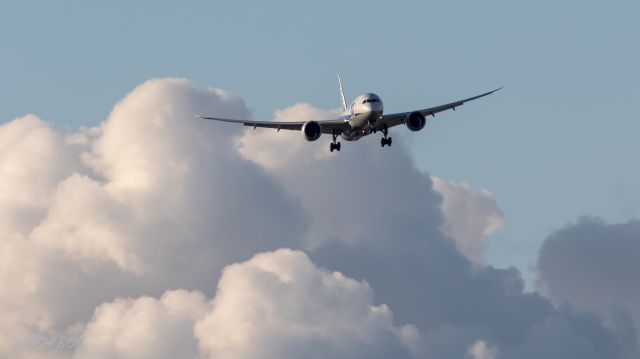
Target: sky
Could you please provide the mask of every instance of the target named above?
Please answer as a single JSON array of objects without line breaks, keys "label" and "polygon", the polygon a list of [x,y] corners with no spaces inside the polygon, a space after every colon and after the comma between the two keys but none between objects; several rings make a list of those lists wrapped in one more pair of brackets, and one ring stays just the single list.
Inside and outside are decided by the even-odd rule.
[{"label": "sky", "polygon": [[406,111],[460,99],[505,85],[503,92],[464,107],[460,112],[442,114],[419,134],[394,131],[411,141],[412,153],[420,168],[450,180],[467,182],[472,188],[490,190],[496,197],[506,217],[506,227],[494,236],[488,258],[498,266],[517,265],[530,279],[529,268],[546,233],[586,214],[620,222],[638,215],[640,168],[632,165],[640,146],[634,135],[640,130],[633,106],[640,96],[640,73],[637,69],[640,53],[634,45],[638,31],[636,16],[640,6],[634,1],[620,1],[613,5],[596,1],[542,1],[523,3],[505,1],[387,2],[208,2],[190,1],[178,5],[164,1],[97,4],[78,1],[40,3],[28,1],[2,5],[0,20],[3,54],[0,64],[2,76],[0,118],[4,121],[32,112],[60,126],[93,126],[106,118],[113,104],[132,88],[150,77],[185,77],[203,85],[221,87],[244,98],[256,119],[272,119],[275,110],[303,101],[321,108],[339,107],[335,73],[342,73],[348,99],[370,90],[382,96],[386,112]]},{"label": "sky", "polygon": [[[256,357],[292,355],[314,348],[331,348],[325,356],[386,356],[500,358],[557,357],[633,357],[637,352],[640,292],[632,278],[640,231],[640,167],[636,166],[640,128],[634,106],[640,99],[638,2],[546,1],[530,2],[488,1],[361,2],[153,1],[94,3],[80,2],[6,2],[0,5],[0,165],[0,230],[6,287],[0,286],[0,298],[12,317],[0,330],[8,338],[0,342],[0,353],[35,357],[170,356]],[[191,113],[287,120],[330,118],[340,105],[336,74],[340,72],[348,99],[367,91],[380,95],[388,113],[439,105],[504,86],[500,92],[429,119],[425,130],[414,134],[401,127],[391,129],[394,147],[381,149],[376,138],[343,144],[341,154],[327,154],[327,139],[307,144],[299,134],[279,134],[191,121]],[[34,351],[17,341],[37,335],[44,338],[79,337],[87,344],[69,351]],[[254,312],[237,315],[236,301],[271,312],[287,312],[306,291],[311,290],[319,300],[292,309],[287,324]],[[128,328],[142,328],[149,338],[167,342],[171,350],[146,351],[117,337]],[[544,353],[548,333],[564,340]],[[76,289],[94,294],[83,300],[73,298]],[[255,345],[247,344],[260,333],[273,333]],[[251,287],[263,302],[242,294]],[[154,319],[147,323],[136,322],[136,313]],[[460,297],[475,298],[478,312]],[[245,336],[225,337],[234,327]],[[105,278],[105,287],[95,287],[95,278]],[[261,321],[249,334],[240,329]],[[27,258],[13,266],[8,258]],[[390,270],[381,274],[374,262]]]}]

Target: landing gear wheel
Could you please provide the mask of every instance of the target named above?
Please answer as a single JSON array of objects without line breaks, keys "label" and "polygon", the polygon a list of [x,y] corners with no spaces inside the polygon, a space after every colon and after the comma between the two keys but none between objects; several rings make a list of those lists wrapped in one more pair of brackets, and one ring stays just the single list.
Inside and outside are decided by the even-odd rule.
[{"label": "landing gear wheel", "polygon": [[384,136],[385,137],[381,138],[381,147],[385,147],[385,145],[391,146],[392,142],[392,141],[391,137],[388,137],[388,128],[385,123],[382,129],[382,131]]},{"label": "landing gear wheel", "polygon": [[340,142],[335,141],[337,140],[338,133],[334,130],[332,135],[333,137],[333,141],[334,142],[330,143],[330,152],[332,152],[335,150],[340,151],[341,147],[341,146]]}]

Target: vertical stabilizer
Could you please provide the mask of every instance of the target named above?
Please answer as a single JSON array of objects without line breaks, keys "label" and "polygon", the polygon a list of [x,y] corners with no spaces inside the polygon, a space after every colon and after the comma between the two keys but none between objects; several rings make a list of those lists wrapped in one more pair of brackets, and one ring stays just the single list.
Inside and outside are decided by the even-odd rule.
[{"label": "vertical stabilizer", "polygon": [[344,93],[342,84],[341,79],[339,73],[337,76],[338,78],[340,95],[341,97],[343,111],[346,112],[347,110],[347,106]]}]

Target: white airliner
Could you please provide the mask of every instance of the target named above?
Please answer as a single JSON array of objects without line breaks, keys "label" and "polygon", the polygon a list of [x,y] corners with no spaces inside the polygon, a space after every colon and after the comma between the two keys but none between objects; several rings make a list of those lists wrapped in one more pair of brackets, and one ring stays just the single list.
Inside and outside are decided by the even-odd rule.
[{"label": "white airliner", "polygon": [[333,135],[333,141],[330,145],[330,151],[340,151],[341,145],[337,140],[338,136],[347,141],[354,141],[378,131],[382,131],[381,146],[391,146],[392,138],[388,136],[388,129],[397,125],[404,124],[412,131],[418,131],[424,128],[426,123],[426,116],[433,116],[437,113],[458,107],[465,103],[491,94],[503,88],[500,88],[480,95],[443,105],[414,111],[390,114],[383,114],[383,103],[378,95],[371,93],[366,93],[359,96],[347,107],[341,80],[338,75],[339,88],[344,114],[338,118],[334,120],[285,122],[267,121],[255,121],[199,116],[195,116],[203,119],[244,124],[246,126],[278,129],[276,130],[300,130],[307,141],[316,141],[323,133]]}]

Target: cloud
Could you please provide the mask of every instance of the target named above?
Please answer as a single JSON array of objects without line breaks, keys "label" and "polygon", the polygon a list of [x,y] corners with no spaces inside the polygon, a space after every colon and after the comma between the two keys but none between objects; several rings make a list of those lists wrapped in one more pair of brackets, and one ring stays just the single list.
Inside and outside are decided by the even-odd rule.
[{"label": "cloud", "polygon": [[367,284],[346,277],[339,273],[317,268],[304,253],[286,249],[257,255],[249,261],[227,267],[220,280],[212,311],[196,325],[195,332],[200,341],[200,347],[211,358],[297,358],[311,355],[318,358],[335,357],[407,357],[409,352],[402,342],[402,331],[394,326],[391,312],[385,304],[375,305],[373,301],[373,292]]},{"label": "cloud", "polygon": [[[284,171],[293,163],[297,161],[313,162],[333,156],[326,149],[331,141],[331,136],[325,136],[314,142],[305,142],[303,135],[299,132],[282,130],[276,133],[271,129],[251,129],[244,131],[244,135],[237,137],[235,144],[239,152],[244,158],[254,162],[272,172]],[[324,110],[318,109],[307,103],[299,103],[290,107],[276,111],[273,121],[316,121],[334,119],[341,114],[341,110]]]},{"label": "cloud", "polygon": [[109,303],[102,304],[96,310],[93,318],[87,325],[81,345],[73,358],[194,358],[198,357],[197,341],[193,333],[193,326],[196,320],[204,315],[209,308],[209,303],[200,292],[189,292],[182,290],[166,291],[159,299],[148,297],[140,297],[136,299],[126,298],[119,298]]},{"label": "cloud", "polygon": [[574,329],[567,325],[567,323],[557,318],[550,318],[548,317],[532,327],[525,338],[524,342],[501,357],[509,359],[558,358],[606,358],[611,356],[605,355],[600,355],[595,351],[592,343],[586,338],[575,333]]},{"label": "cloud", "polygon": [[[320,200],[319,195],[309,198],[315,194],[329,195],[317,186],[333,179],[324,176],[335,178],[345,174],[351,177],[336,185],[342,187],[341,191],[351,193],[355,199],[336,200],[341,208],[345,208],[345,201],[361,202],[350,213],[357,215],[360,208],[367,208],[370,212],[385,207],[385,193],[396,195],[401,192],[399,187],[407,184],[399,182],[394,183],[393,171],[404,173],[415,171],[415,167],[403,150],[387,149],[389,153],[381,152],[379,148],[373,146],[370,138],[362,140],[366,145],[344,142],[345,150],[339,154],[327,152],[330,135],[315,142],[305,142],[299,133],[286,131],[276,133],[272,130],[257,130],[249,129],[236,140],[236,146],[243,157],[259,165],[285,183],[287,188],[295,192],[309,208],[309,212],[315,213],[319,210],[340,214],[331,218],[331,223],[323,224],[310,239],[312,247],[322,241],[323,233],[330,232],[329,228],[342,218],[352,218],[337,206],[325,206],[329,202]],[[467,184],[446,181],[434,176],[427,180],[423,174],[415,173],[414,178],[426,185],[430,184],[442,198],[441,211],[444,219],[443,230],[455,242],[458,249],[475,263],[482,264],[489,237],[504,225],[503,213],[499,210],[492,194],[488,190],[472,191]],[[338,110],[324,111],[303,103],[278,111],[274,120],[283,121],[303,121],[330,119],[338,117]],[[379,168],[378,172],[371,172],[376,156],[382,156],[387,163],[397,162],[398,166],[391,168]],[[351,242],[362,236],[354,225],[348,234],[342,233],[341,239]],[[438,215],[434,216],[427,212],[423,218],[439,221]],[[359,172],[368,174],[369,178],[353,176]],[[429,205],[438,204],[437,198],[431,197]],[[404,208],[395,208],[398,212]],[[420,187],[413,185],[409,188]],[[360,204],[367,201],[367,205]],[[370,199],[375,200],[369,204]]]},{"label": "cloud", "polygon": [[[192,113],[239,118],[251,116],[241,99],[222,90],[200,87],[184,79],[153,79],[142,84],[121,100],[101,126],[66,134],[31,115],[0,125],[0,212],[0,356],[14,357],[159,356],[225,355],[250,357],[315,352],[329,356],[400,356],[458,358],[466,356],[526,357],[530,353],[545,353],[552,357],[568,353],[614,358],[637,355],[634,327],[625,321],[625,306],[604,322],[587,307],[560,307],[537,293],[526,293],[518,270],[476,265],[486,240],[501,218],[492,196],[444,181],[435,185],[431,175],[418,170],[401,140],[382,150],[374,137],[354,143],[344,142],[341,153],[327,153],[326,138],[308,144],[296,133],[273,133],[195,119]],[[43,350],[18,339],[25,337],[83,336],[83,346]],[[278,112],[278,119],[306,119],[334,114],[304,103]],[[168,346],[149,347],[150,339]]]},{"label": "cloud", "polygon": [[495,347],[491,347],[485,342],[480,340],[473,343],[468,349],[466,357],[472,359],[495,359],[497,354]]},{"label": "cloud", "polygon": [[[247,117],[247,111],[242,101],[220,90],[199,88],[185,80],[151,80],[137,88],[116,106],[83,158],[96,176],[70,176],[59,183],[47,216],[34,231],[35,240],[87,265],[100,261],[114,263],[121,270],[139,274],[166,271],[168,275],[202,265],[209,271],[223,266],[227,261],[246,259],[257,251],[286,246],[296,247],[295,238],[305,226],[305,218],[300,216],[295,201],[256,167],[240,159],[234,151],[229,151],[230,137],[235,129],[231,127],[216,127],[207,122],[192,118],[191,112],[218,114],[227,117]],[[291,218],[293,222],[288,227],[274,226],[282,215]],[[209,265],[217,257],[221,257],[216,266]],[[186,257],[174,258],[176,251]],[[207,258],[197,258],[208,252]],[[264,241],[264,237],[277,240]]]},{"label": "cloud", "polygon": [[208,300],[199,292],[189,292],[182,290],[167,291],[158,299],[145,296],[136,299],[122,298],[100,305],[84,331],[83,343],[73,358],[118,357],[153,358],[197,357],[201,356],[213,358],[297,358],[313,353],[314,357],[408,357],[410,349],[404,344],[404,334],[412,329],[394,327],[391,311],[384,304],[374,305],[372,289],[365,283],[316,267],[303,252],[282,249],[277,251],[259,254],[245,262],[233,264],[224,269],[215,298]]},{"label": "cloud", "polygon": [[479,264],[484,264],[484,254],[487,248],[490,236],[504,226],[504,218],[492,194],[487,190],[483,189],[474,193],[467,184],[448,181],[432,176],[433,188],[443,196],[442,209],[445,221],[443,229],[455,242],[458,249],[473,262]]},{"label": "cloud", "polygon": [[[516,269],[497,269],[490,266],[477,268],[468,257],[479,262],[488,236],[502,225],[502,215],[488,191],[473,192],[463,185],[441,181],[435,186],[431,176],[417,170],[402,142],[382,152],[375,138],[365,138],[356,144],[345,142],[339,156],[306,156],[306,151],[286,158],[286,166],[275,167],[261,160],[270,147],[272,137],[260,137],[259,144],[250,151],[244,148],[243,157],[260,165],[299,199],[303,208],[312,215],[311,227],[304,244],[315,263],[341,272],[350,277],[366,280],[375,291],[375,299],[390,306],[398,323],[414,324],[422,335],[417,350],[423,356],[460,358],[477,340],[482,340],[498,353],[507,353],[525,344],[533,328],[546,318],[552,318],[568,328],[557,336],[578,337],[598,344],[591,348],[597,356],[620,357],[626,348],[625,344],[611,342],[606,328],[595,319],[592,331],[582,331],[571,313],[557,310],[548,300],[536,293],[525,293],[523,280]],[[549,348],[549,353],[563,353],[562,343],[556,342],[557,348]],[[246,130],[239,143],[249,142],[253,135]],[[445,346],[438,345],[438,341],[458,344]],[[455,328],[443,332],[442,327]]]},{"label": "cloud", "polygon": [[59,181],[80,168],[80,162],[74,155],[74,147],[66,146],[64,136],[51,128],[39,118],[33,115],[27,115],[0,126],[0,233],[4,239],[10,236],[14,239],[20,239],[27,235],[30,229],[41,219],[49,205],[53,190]]},{"label": "cloud", "polygon": [[[216,286],[213,277],[227,264],[246,259],[258,252],[284,247],[296,248],[308,221],[294,198],[255,165],[242,159],[234,150],[230,138],[237,129],[230,127],[212,127],[210,123],[193,119],[192,112],[241,117],[249,115],[241,99],[220,90],[199,88],[187,80],[165,79],[146,81],[120,102],[101,126],[66,136],[33,116],[14,120],[0,127],[0,138],[4,149],[0,164],[3,211],[0,242],[0,300],[4,323],[1,330],[0,352],[29,351],[13,338],[29,336],[61,336],[72,326],[86,321],[97,306],[118,297],[149,295],[157,296],[171,288],[197,289],[211,294]],[[281,226],[284,217],[292,222]]]},{"label": "cloud", "polygon": [[626,311],[635,318],[636,328],[640,323],[640,284],[637,279],[637,275],[640,271],[640,221],[633,220],[626,223],[610,224],[598,218],[585,217],[549,235],[541,247],[537,264],[541,288],[558,304],[567,303],[582,310],[591,311],[612,315],[612,321],[616,318],[616,312]]},{"label": "cloud", "polygon": [[[243,157],[259,165],[299,200],[303,208],[313,215],[310,231],[306,236],[305,244],[309,249],[336,240],[352,244],[371,241],[389,230],[403,224],[412,229],[415,223],[439,237],[442,218],[440,205],[441,197],[433,191],[431,179],[417,170],[401,142],[390,148],[381,149],[377,138],[368,137],[357,142],[343,142],[341,152],[327,155],[330,136],[325,136],[315,142],[307,143],[296,134],[286,140],[293,146],[291,154],[282,157],[286,165],[276,166],[263,158],[278,158],[280,151],[278,147],[283,140],[280,133],[262,131],[267,135],[261,135],[251,147],[244,145],[254,141],[256,135],[249,129],[236,142]],[[282,111],[282,120],[311,119],[320,111],[305,105]],[[390,235],[398,234],[391,231]],[[304,146],[299,148],[301,142]]]},{"label": "cloud", "polygon": [[[443,196],[435,191],[431,175],[418,171],[401,141],[390,148],[381,149],[375,138],[366,138],[356,143],[345,143],[339,156],[312,159],[302,156],[291,157],[286,167],[274,169],[267,164],[262,167],[299,199],[303,208],[312,215],[312,223],[304,243],[312,258],[319,264],[342,272],[351,277],[365,280],[375,288],[376,299],[391,306],[400,323],[414,323],[423,331],[432,330],[443,325],[487,327],[508,344],[520,340],[527,328],[542,316],[552,312],[552,308],[546,300],[535,295],[523,293],[523,281],[515,269],[501,270],[488,267],[477,272],[468,260],[457,248],[456,243],[442,231],[446,222],[442,206]],[[457,198],[458,202],[491,202],[485,193],[483,199],[477,200],[470,191],[461,191],[462,186],[449,185],[446,196]],[[264,138],[253,152],[245,152],[243,156],[259,164],[255,157],[269,150],[268,138]],[[463,214],[474,215],[482,211],[475,206],[460,206],[475,208]],[[246,142],[252,134],[245,132]],[[485,219],[477,222],[485,225]],[[478,231],[477,226],[469,231]]]}]

